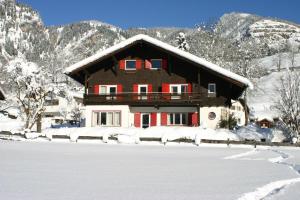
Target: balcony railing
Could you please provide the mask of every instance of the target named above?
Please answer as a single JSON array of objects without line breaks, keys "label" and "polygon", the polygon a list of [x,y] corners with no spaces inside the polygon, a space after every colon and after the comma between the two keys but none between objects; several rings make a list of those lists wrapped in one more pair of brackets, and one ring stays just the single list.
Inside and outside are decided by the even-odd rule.
[{"label": "balcony railing", "polygon": [[196,104],[203,100],[203,99],[210,98],[207,93],[183,93],[179,94],[163,93],[149,93],[145,94],[131,93],[121,93],[117,94],[104,94],[106,95],[98,94],[86,94],[84,97],[84,104],[88,105],[99,104],[154,104],[159,104],[176,103],[181,104],[190,103],[194,103]]}]

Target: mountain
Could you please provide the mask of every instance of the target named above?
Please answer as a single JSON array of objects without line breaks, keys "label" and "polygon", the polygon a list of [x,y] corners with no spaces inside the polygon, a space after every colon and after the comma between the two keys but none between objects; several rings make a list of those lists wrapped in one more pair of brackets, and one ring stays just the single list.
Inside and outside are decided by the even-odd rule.
[{"label": "mountain", "polygon": [[[86,21],[60,26],[53,26],[49,27],[45,26],[38,12],[33,9],[29,6],[17,3],[15,0],[0,0],[0,83],[7,83],[9,78],[4,67],[12,60],[17,58],[21,58],[25,61],[37,63],[40,66],[45,66],[48,71],[54,76],[53,81],[60,82],[64,82],[67,77],[61,72],[67,67],[93,54],[111,46],[125,39],[140,33],[146,34],[168,43],[174,46],[178,45],[176,39],[180,32],[185,33],[186,40],[190,47],[189,52],[206,59],[210,61],[239,73],[235,68],[238,64],[237,60],[243,63],[246,56],[250,61],[250,65],[263,67],[269,73],[265,74],[261,74],[253,80],[262,85],[269,80],[263,76],[269,75],[275,71],[291,67],[300,68],[300,26],[292,22],[243,13],[232,13],[224,14],[217,22],[214,27],[210,25],[191,28],[162,27],[152,28],[132,28],[125,30],[110,24],[97,21]],[[254,91],[250,93],[250,100],[255,98],[259,95],[268,95],[268,91],[261,92]],[[248,53],[239,55],[241,49]],[[256,101],[248,101],[254,105]],[[74,87],[77,83],[71,82]],[[278,74],[273,77],[280,77]],[[11,90],[8,85],[7,90]],[[279,74],[285,72],[279,71]]]}]

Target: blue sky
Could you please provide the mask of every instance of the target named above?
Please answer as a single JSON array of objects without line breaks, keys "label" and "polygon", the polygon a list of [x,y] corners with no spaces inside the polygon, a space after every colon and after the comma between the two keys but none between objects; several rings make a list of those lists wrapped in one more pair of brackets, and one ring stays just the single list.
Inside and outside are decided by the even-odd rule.
[{"label": "blue sky", "polygon": [[237,12],[245,12],[270,17],[274,17],[289,20],[300,24],[300,0],[17,0],[18,2],[27,4],[39,11],[45,24],[48,25],[61,25],[86,20],[97,20],[115,25],[123,28],[138,27],[159,27],[163,26],[172,27],[193,27],[197,24],[219,18],[225,13],[236,11]]}]

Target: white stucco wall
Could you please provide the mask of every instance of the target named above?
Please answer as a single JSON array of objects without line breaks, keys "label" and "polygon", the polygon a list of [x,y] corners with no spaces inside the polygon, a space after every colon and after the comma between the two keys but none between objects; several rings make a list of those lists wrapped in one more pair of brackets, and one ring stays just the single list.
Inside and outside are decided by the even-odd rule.
[{"label": "white stucco wall", "polygon": [[[201,107],[200,110],[200,124],[208,128],[210,128],[214,129],[218,127],[218,123],[220,122],[221,118],[222,110],[225,109],[229,113],[233,113],[235,117],[240,119],[240,123],[237,124],[241,126],[244,125],[245,125],[245,115],[243,107],[239,101],[233,101],[231,105],[236,107],[233,109],[232,110],[233,107],[230,108],[221,106],[219,107]],[[210,112],[214,112],[216,114],[216,118],[213,120],[209,119],[209,117],[208,117]],[[237,110],[236,108],[240,106],[240,110]]]}]

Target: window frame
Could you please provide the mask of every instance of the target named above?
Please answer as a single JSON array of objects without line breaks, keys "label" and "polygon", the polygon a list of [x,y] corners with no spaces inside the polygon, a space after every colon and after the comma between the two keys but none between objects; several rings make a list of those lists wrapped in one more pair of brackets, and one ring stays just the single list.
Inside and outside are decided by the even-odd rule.
[{"label": "window frame", "polygon": [[[208,83],[208,94],[216,94],[216,83]],[[214,90],[212,93],[210,90],[210,86],[214,86]]]},{"label": "window frame", "polygon": [[[117,93],[117,85],[99,85],[99,95],[110,95],[110,88],[115,88],[116,90],[116,95]],[[105,94],[101,92],[101,87],[105,87],[106,89],[106,93]]]},{"label": "window frame", "polygon": [[[135,59],[127,59],[129,60],[125,60],[125,70],[129,71],[133,71],[137,69],[137,60]],[[127,68],[127,62],[129,61],[134,61],[135,63],[135,68],[134,69],[132,68]]]},{"label": "window frame", "polygon": [[[121,112],[122,114],[121,110],[108,110],[106,111],[96,110],[92,112],[92,122],[92,127],[121,127],[121,119],[122,117]],[[101,124],[102,119],[102,113],[105,113],[106,117],[105,122],[106,120],[106,124],[104,125]],[[109,114],[107,113],[112,113],[112,124],[108,125],[108,118]],[[115,115],[116,117],[116,113],[120,114],[119,115],[119,120],[116,120]],[[117,121],[119,121],[119,124],[114,123]],[[93,124],[95,121],[96,123],[97,124]],[[93,118],[96,117],[96,119]]]},{"label": "window frame", "polygon": [[[180,99],[182,94],[184,94],[188,93],[188,84],[170,84],[169,87],[169,91],[171,95],[171,99]],[[176,94],[172,92],[172,87],[177,87],[177,91],[178,91]],[[187,91],[183,93],[182,90],[182,86],[185,86],[186,90]]]},{"label": "window frame", "polygon": [[169,86],[169,90],[171,94],[173,94],[171,90],[173,86],[174,87],[177,87],[178,93],[176,94],[182,95],[180,94],[184,94],[182,91],[182,86],[185,86],[186,88],[186,92],[185,93],[188,93],[188,84],[170,84]]},{"label": "window frame", "polygon": [[[150,69],[153,70],[161,70],[163,66],[163,59],[150,59],[151,65]],[[153,68],[153,66],[152,61],[156,61],[159,60],[161,64],[160,68]]]},{"label": "window frame", "polygon": [[[148,84],[138,84],[138,99],[141,100],[147,100],[147,96],[149,91]],[[146,87],[146,91],[145,96],[141,96],[141,94],[142,94],[140,90],[142,87]]]},{"label": "window frame", "polygon": [[[167,125],[170,126],[184,126],[188,125],[188,113],[183,113],[176,112],[172,113],[167,113]],[[176,114],[180,114],[180,123],[178,124],[176,124]],[[171,123],[171,114],[173,118],[173,123]],[[183,123],[183,116],[185,116],[185,123]]]}]

